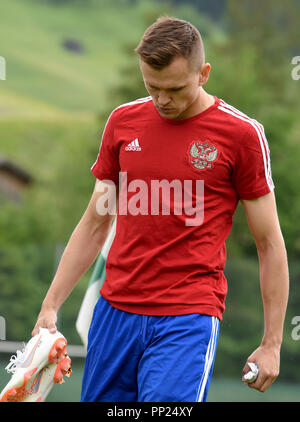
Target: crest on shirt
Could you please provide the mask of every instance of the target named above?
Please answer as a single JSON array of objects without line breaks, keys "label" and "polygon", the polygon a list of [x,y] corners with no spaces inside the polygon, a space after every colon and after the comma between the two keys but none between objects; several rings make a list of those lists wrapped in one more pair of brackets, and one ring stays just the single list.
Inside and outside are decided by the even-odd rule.
[{"label": "crest on shirt", "polygon": [[209,169],[213,167],[214,163],[218,156],[218,149],[208,141],[193,141],[190,145],[188,150],[188,154],[189,164],[193,167],[199,170]]}]

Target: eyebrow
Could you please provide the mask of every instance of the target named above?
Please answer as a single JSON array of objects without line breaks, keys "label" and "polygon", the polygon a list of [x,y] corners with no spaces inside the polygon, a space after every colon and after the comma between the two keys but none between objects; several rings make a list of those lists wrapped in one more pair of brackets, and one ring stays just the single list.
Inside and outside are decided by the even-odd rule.
[{"label": "eyebrow", "polygon": [[[181,85],[183,86],[171,87],[166,89],[167,91],[178,90],[182,89],[186,87],[186,85]],[[160,89],[158,87],[151,85],[153,84],[148,84],[150,88],[156,89]]]}]

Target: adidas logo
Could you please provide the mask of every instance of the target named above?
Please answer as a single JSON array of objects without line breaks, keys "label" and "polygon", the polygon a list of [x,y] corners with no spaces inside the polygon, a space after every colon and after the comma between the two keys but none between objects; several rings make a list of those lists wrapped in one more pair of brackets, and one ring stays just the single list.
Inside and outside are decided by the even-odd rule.
[{"label": "adidas logo", "polygon": [[126,151],[141,151],[141,147],[139,146],[139,142],[137,137],[136,139],[128,144],[125,148]]}]

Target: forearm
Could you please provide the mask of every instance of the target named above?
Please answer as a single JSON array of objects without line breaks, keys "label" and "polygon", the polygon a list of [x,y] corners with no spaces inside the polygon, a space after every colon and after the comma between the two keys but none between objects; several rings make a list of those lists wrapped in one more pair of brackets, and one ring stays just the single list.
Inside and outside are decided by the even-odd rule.
[{"label": "forearm", "polygon": [[289,278],[286,250],[282,239],[274,244],[270,243],[265,247],[258,250],[260,268],[260,282],[264,312],[264,334],[261,345],[280,348],[282,342],[283,328],[288,298],[289,286]]},{"label": "forearm", "polygon": [[[268,194],[254,200],[244,200],[243,203],[246,212],[248,223],[256,244],[258,254],[260,270],[260,283],[264,312],[264,333],[262,341],[259,347],[248,357],[247,361],[258,364],[259,373],[255,382],[248,384],[250,388],[254,388],[262,392],[267,390],[279,375],[280,363],[280,351],[283,335],[283,328],[288,298],[289,286],[289,280],[287,255],[283,237],[281,231],[277,212],[274,192],[273,191]],[[248,363],[246,363],[242,373],[244,374],[249,371]]]},{"label": "forearm", "polygon": [[109,224],[104,224],[100,227],[93,224],[93,222],[83,217],[75,229],[71,236],[63,254],[56,273],[42,305],[42,309],[50,308],[58,311],[60,307],[69,295],[77,283],[94,262],[100,251],[105,241],[110,227]]}]

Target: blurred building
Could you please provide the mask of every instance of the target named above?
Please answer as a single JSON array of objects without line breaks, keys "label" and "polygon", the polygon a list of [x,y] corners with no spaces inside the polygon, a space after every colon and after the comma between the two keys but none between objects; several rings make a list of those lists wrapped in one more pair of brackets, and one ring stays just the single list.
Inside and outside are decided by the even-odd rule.
[{"label": "blurred building", "polygon": [[32,182],[33,180],[31,175],[14,163],[0,156],[0,202],[6,199],[9,199],[18,202],[22,200],[23,193]]}]

